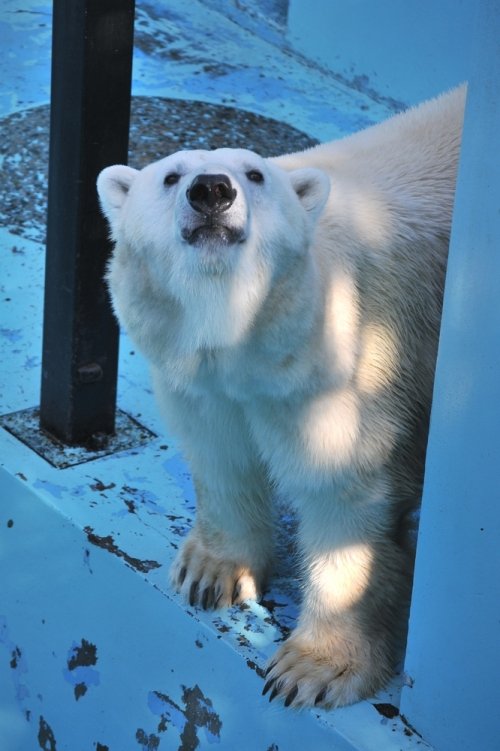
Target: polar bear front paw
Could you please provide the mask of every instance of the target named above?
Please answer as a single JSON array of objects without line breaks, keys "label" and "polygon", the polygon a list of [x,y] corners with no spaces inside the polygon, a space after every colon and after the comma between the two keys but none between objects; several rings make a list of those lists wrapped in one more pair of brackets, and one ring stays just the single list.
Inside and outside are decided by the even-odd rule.
[{"label": "polar bear front paw", "polygon": [[171,571],[171,580],[176,591],[181,593],[191,606],[196,606],[206,609],[213,609],[227,607],[250,599],[257,600],[260,596],[260,589],[258,578],[249,566],[230,560],[225,559],[211,552],[193,533],[185,543],[174,562]]},{"label": "polar bear front paw", "polygon": [[[262,692],[264,696],[270,691],[269,702],[278,697],[284,699],[284,706],[333,708],[354,703],[375,693],[386,681],[391,671],[379,664],[375,670],[369,661],[353,655],[352,642],[344,647],[341,640],[329,639],[325,640],[328,645],[315,643],[302,635],[292,634],[271,661],[265,674],[267,681]],[[366,653],[366,649],[359,650]]]}]

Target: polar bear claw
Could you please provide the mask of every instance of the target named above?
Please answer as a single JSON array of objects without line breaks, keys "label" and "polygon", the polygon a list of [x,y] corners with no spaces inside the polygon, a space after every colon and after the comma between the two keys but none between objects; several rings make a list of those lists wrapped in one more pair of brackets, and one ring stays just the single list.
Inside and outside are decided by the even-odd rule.
[{"label": "polar bear claw", "polygon": [[206,610],[218,609],[241,603],[246,600],[258,600],[260,595],[256,579],[249,567],[230,560],[223,559],[210,553],[200,541],[196,540],[192,533],[190,539],[186,542],[172,565],[171,574],[171,582],[176,591],[180,593],[191,606],[196,606]]}]

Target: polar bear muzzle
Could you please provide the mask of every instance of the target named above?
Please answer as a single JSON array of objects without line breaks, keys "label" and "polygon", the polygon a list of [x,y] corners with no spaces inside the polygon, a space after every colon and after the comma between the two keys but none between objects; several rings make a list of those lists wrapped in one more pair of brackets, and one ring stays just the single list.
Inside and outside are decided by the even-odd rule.
[{"label": "polar bear muzzle", "polygon": [[183,238],[191,245],[199,245],[214,244],[218,246],[236,244],[242,242],[245,238],[244,229],[233,226],[229,216],[225,213],[232,207],[237,195],[237,191],[233,186],[228,175],[224,174],[211,174],[201,173],[194,178],[186,191],[186,197],[189,204],[195,213],[196,219],[191,226],[184,228],[181,233]]},{"label": "polar bear muzzle", "polygon": [[205,215],[209,215],[226,211],[233,203],[238,192],[234,189],[228,176],[224,174],[198,174],[194,179],[186,192],[187,199],[194,210]]}]

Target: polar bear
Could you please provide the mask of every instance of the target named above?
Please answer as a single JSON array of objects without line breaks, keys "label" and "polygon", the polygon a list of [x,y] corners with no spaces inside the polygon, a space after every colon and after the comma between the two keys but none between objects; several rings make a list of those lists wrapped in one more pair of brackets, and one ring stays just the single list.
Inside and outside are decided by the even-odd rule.
[{"label": "polar bear", "polygon": [[299,153],[266,160],[246,149],[180,151],[137,171],[121,164],[105,169],[98,178],[98,194],[116,246],[106,275],[116,316],[151,363],[155,393],[170,429],[179,437],[192,470],[197,496],[197,520],[172,568],[172,583],[191,604],[214,609],[258,597],[273,569],[271,497],[277,492],[294,504],[299,521],[298,545],[303,568],[303,601],[297,626],[268,666],[264,691],[284,699],[285,705],[336,707],[376,693],[391,674],[404,632],[411,583],[412,559],[404,524],[420,495],[465,95],[462,87],[350,137]]}]

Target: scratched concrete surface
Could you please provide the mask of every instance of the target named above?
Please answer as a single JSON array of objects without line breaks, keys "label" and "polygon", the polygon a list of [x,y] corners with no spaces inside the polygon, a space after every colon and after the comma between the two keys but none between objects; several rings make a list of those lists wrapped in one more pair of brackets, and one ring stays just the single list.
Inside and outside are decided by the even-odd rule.
[{"label": "scratched concrete surface", "polygon": [[[167,573],[170,561],[194,519],[195,501],[189,472],[175,442],[157,416],[145,362],[122,333],[118,395],[118,407],[156,435],[147,443],[62,469],[50,465],[5,429],[0,429],[0,561],[3,596],[0,602],[0,748],[4,751],[95,749],[113,751],[206,748],[215,744],[224,749],[356,749],[394,751],[422,748],[422,742],[401,722],[397,709],[401,676],[374,700],[334,712],[291,713],[260,698],[262,667],[295,623],[299,593],[292,543],[294,520],[284,507],[279,507],[278,569],[263,602],[209,614],[184,606],[169,588]],[[285,0],[261,0],[252,5],[229,0],[138,1],[133,82],[134,108],[131,159],[137,166],[175,147],[197,145],[200,134],[216,145],[235,136],[261,152],[278,153],[349,133],[390,115],[390,107],[345,84],[292,51],[284,38]],[[51,7],[41,0],[4,0],[0,12],[2,91],[0,97],[2,196],[0,240],[0,416],[36,407],[39,398],[44,256],[43,251],[47,158]],[[208,133],[206,112],[213,113]]]}]

